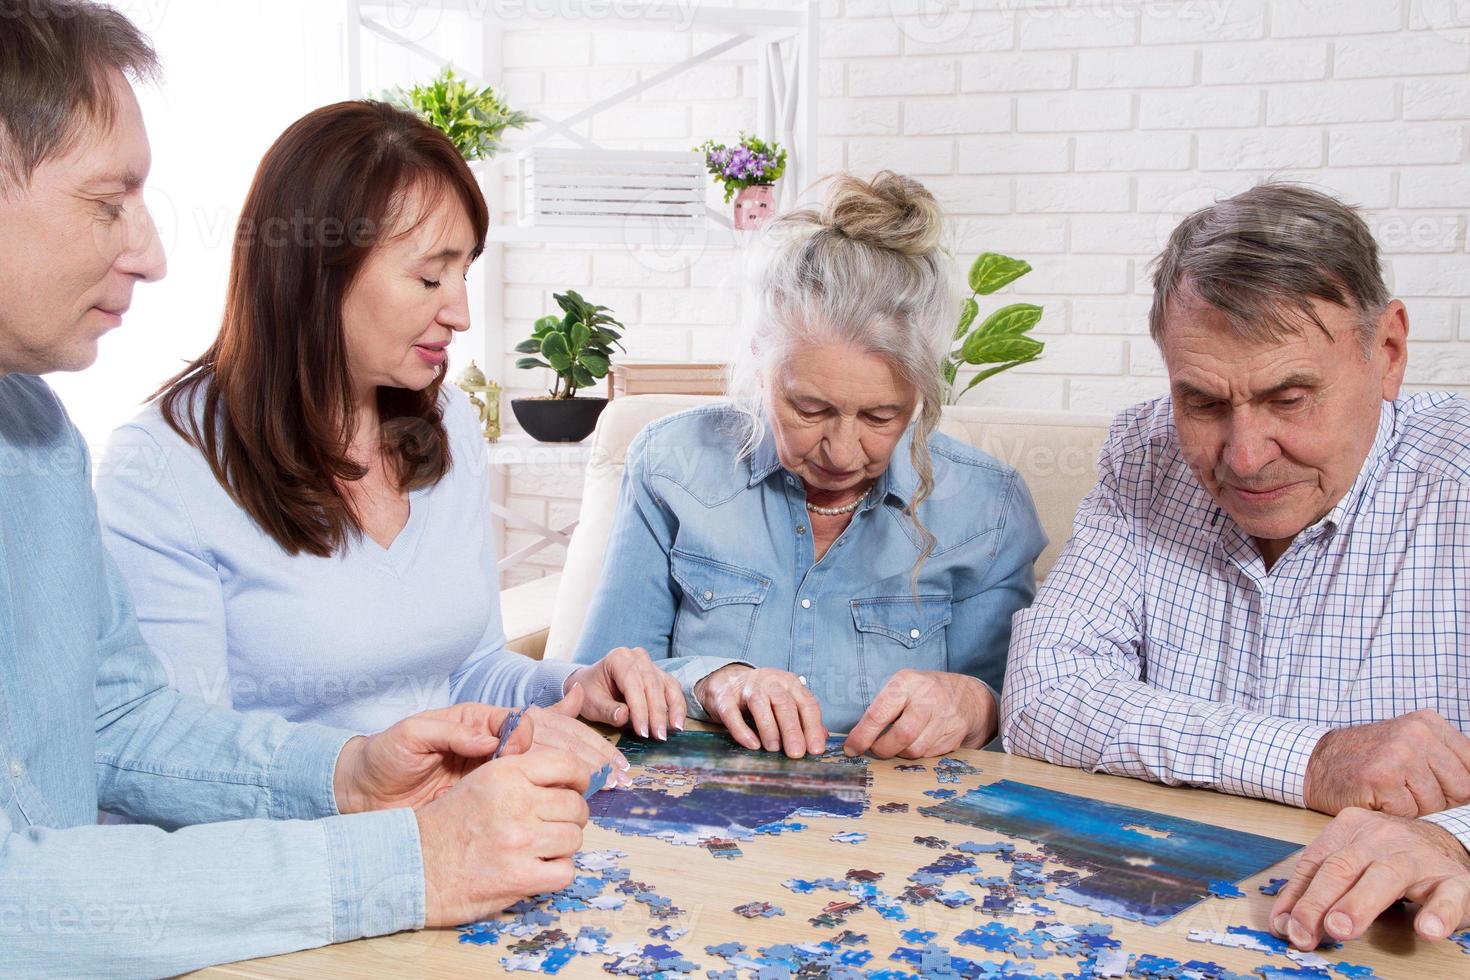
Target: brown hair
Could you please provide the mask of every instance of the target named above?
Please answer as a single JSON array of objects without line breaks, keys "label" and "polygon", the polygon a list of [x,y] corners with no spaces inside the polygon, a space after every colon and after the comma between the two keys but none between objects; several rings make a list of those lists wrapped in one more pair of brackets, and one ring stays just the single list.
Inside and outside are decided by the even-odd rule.
[{"label": "brown hair", "polygon": [[[422,192],[423,219],[447,193],[459,198],[476,232],[475,256],[483,249],[489,213],[473,173],[444,134],[408,113],[380,102],[352,101],[317,109],[290,126],[264,156],[246,199],[237,231],[222,328],[211,348],[158,391],[165,420],[206,456],[216,477],[254,521],[290,554],[332,555],[362,528],[342,484],[361,479],[367,468],[348,457],[355,417],[342,320],[343,301],[371,252],[415,216],[402,214],[411,191]],[[382,450],[403,492],[435,484],[448,470],[451,460],[439,404],[443,374],[423,391],[379,387]]]},{"label": "brown hair", "polygon": [[1359,314],[1357,337],[1365,356],[1371,348],[1379,317],[1390,297],[1382,276],[1377,243],[1357,210],[1327,194],[1295,183],[1268,182],[1190,214],[1173,232],[1163,252],[1154,259],[1154,296],[1148,322],[1155,342],[1162,342],[1169,303],[1176,297],[1196,299],[1224,313],[1230,326],[1243,338],[1255,342],[1278,342],[1312,324],[1331,336],[1310,303],[1315,298],[1347,308]]},{"label": "brown hair", "polygon": [[102,4],[61,0],[0,0],[0,193],[27,185],[39,164],[72,150],[88,121],[105,129],[111,125],[118,109],[109,76],[114,71],[136,80],[154,80],[161,73],[152,43],[121,13]]}]

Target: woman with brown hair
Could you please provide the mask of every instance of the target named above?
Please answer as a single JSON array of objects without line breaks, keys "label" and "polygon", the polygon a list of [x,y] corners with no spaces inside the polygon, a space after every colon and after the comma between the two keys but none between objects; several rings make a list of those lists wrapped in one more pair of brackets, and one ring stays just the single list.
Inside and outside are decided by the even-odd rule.
[{"label": "woman with brown hair", "polygon": [[489,213],[474,176],[446,136],[413,116],[382,103],[355,101],[317,109],[286,129],[261,162],[238,224],[222,331],[207,351],[166,384],[139,417],[115,431],[96,482],[106,541],[135,598],[140,626],[179,689],[240,709],[266,709],[295,720],[375,732],[418,710],[465,701],[541,707],[536,736],[604,762],[622,758],[575,715],[660,735],[683,720],[683,694],[640,653],[618,649],[590,667],[532,660],[504,649],[483,442],[468,402],[443,390],[448,344],[470,324],[464,277],[485,243]]}]

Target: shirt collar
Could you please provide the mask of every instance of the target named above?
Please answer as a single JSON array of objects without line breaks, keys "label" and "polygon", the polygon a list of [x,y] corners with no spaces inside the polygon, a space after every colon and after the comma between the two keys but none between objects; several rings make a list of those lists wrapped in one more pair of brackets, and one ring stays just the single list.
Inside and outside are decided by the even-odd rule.
[{"label": "shirt collar", "polygon": [[1381,480],[1383,470],[1391,455],[1391,448],[1396,438],[1398,415],[1396,404],[1385,399],[1381,404],[1379,423],[1373,444],[1355,481],[1335,506],[1320,520],[1302,531],[1306,533],[1320,529],[1326,532],[1335,532],[1350,522],[1364,500]]},{"label": "shirt collar", "polygon": [[[875,491],[863,504],[860,510],[867,510],[891,495],[902,507],[908,507],[918,486],[918,477],[912,462],[913,427],[911,425],[896,444],[888,466],[875,483]],[[749,462],[750,472],[748,486],[752,487],[766,480],[782,469],[770,428],[766,425],[763,437],[752,452]]]}]

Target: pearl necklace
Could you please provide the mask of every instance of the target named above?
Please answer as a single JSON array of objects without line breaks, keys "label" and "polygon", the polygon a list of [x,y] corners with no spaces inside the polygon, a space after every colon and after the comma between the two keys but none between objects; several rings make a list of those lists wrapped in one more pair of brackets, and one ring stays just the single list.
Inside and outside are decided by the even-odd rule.
[{"label": "pearl necklace", "polygon": [[871,485],[861,496],[851,503],[840,507],[822,507],[807,501],[805,506],[808,511],[824,516],[840,516],[852,513],[865,501],[871,492]]}]

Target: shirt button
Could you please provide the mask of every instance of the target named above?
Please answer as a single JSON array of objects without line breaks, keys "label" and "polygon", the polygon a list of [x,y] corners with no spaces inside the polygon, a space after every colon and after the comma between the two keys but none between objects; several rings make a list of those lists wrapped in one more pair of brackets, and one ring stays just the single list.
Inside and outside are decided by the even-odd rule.
[{"label": "shirt button", "polygon": [[13,760],[10,765],[9,769],[11,774],[14,778],[19,779],[23,775],[24,769],[22,763],[18,760]]},{"label": "shirt button", "polygon": [[712,600],[714,596],[713,591],[706,590],[703,594],[703,598],[707,601]]},{"label": "shirt button", "polygon": [[808,610],[811,606],[811,600],[807,598],[803,598],[801,601],[801,607]]},{"label": "shirt button", "polygon": [[914,639],[919,638],[920,634],[920,630],[916,628],[910,630],[910,637]]},{"label": "shirt button", "polygon": [[795,533],[798,535],[804,535],[807,529],[805,525],[796,525],[795,528]]}]

